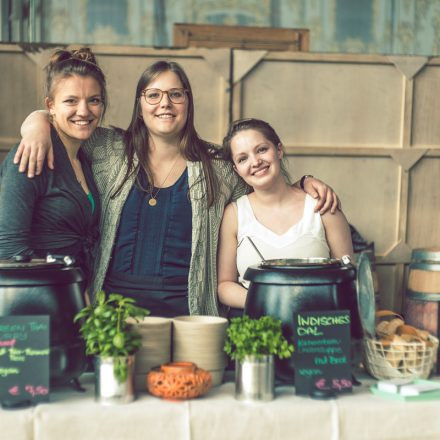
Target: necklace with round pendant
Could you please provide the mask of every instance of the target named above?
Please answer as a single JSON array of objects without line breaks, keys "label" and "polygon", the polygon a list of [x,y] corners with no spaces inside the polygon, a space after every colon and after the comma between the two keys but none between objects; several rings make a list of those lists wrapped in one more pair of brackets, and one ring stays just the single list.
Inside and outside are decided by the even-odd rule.
[{"label": "necklace with round pendant", "polygon": [[157,205],[157,197],[160,191],[173,170],[176,164],[179,157],[179,154],[178,154],[171,167],[168,173],[163,181],[161,185],[157,190],[156,194],[154,194],[154,186],[151,187],[150,193],[149,195],[150,197],[148,201],[149,206],[153,207]]}]

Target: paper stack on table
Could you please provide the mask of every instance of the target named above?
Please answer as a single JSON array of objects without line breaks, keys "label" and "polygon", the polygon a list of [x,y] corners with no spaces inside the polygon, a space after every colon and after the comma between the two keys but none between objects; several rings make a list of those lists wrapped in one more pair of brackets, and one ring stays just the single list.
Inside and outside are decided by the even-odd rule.
[{"label": "paper stack on table", "polygon": [[376,385],[374,385],[369,389],[375,394],[387,398],[396,400],[409,401],[440,399],[440,382],[432,380],[418,380],[395,379],[391,380],[379,380]]}]

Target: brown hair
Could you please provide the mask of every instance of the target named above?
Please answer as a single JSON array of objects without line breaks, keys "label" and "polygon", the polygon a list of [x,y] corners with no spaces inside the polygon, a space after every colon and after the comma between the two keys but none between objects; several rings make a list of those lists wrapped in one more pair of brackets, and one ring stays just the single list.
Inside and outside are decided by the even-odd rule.
[{"label": "brown hair", "polygon": [[[208,207],[214,203],[216,196],[216,177],[210,160],[218,156],[217,151],[213,145],[200,138],[194,126],[194,104],[192,91],[189,80],[182,67],[178,63],[167,61],[158,61],[145,70],[138,81],[131,122],[125,133],[125,153],[128,163],[128,168],[124,181],[112,197],[117,194],[128,177],[133,173],[137,173],[140,168],[144,170],[147,176],[150,187],[154,184],[149,164],[148,155],[150,149],[149,142],[149,130],[141,116],[141,106],[140,101],[143,90],[162,73],[169,71],[174,72],[179,78],[186,92],[188,103],[187,120],[181,133],[178,147],[187,161],[201,161],[203,167]],[[137,166],[133,165],[135,154],[139,161]]]},{"label": "brown hair", "polygon": [[101,89],[101,96],[103,104],[103,117],[106,110],[108,101],[106,87],[106,82],[104,74],[98,65],[95,56],[89,48],[84,47],[79,49],[70,51],[66,50],[58,50],[52,55],[46,68],[46,74],[45,93],[47,97],[52,98],[53,91],[58,79],[69,77],[73,75],[86,76],[91,76],[97,81]]},{"label": "brown hair", "polygon": [[[227,133],[223,140],[222,151],[223,158],[233,163],[231,147],[231,142],[234,136],[241,131],[248,130],[255,130],[261,133],[265,138],[276,146],[280,145],[284,153],[284,148],[278,135],[272,126],[265,121],[253,118],[246,118],[244,119],[240,119],[235,121],[231,124]],[[281,172],[289,184],[292,184],[289,172],[287,170],[284,158],[281,161]]]}]

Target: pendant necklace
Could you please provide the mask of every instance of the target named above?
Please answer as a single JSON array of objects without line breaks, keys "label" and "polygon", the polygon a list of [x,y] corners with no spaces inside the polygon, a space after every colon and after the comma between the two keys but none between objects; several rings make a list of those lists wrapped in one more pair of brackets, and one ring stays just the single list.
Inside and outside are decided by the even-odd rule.
[{"label": "pendant necklace", "polygon": [[150,196],[148,203],[151,207],[153,207],[157,205],[157,198],[158,194],[164,185],[174,168],[180,155],[178,154],[176,158],[173,163],[173,164],[165,178],[160,186],[157,190],[155,194],[154,193],[154,184],[151,188],[149,196]]}]

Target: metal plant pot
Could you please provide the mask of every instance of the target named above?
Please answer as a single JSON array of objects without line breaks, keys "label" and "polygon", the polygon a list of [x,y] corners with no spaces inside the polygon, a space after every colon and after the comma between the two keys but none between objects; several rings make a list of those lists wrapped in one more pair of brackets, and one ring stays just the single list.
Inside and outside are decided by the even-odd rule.
[{"label": "metal plant pot", "polygon": [[243,361],[236,360],[235,367],[235,397],[239,400],[264,401],[268,401],[274,399],[274,358],[272,354],[260,357],[254,356],[246,356]]},{"label": "metal plant pot", "polygon": [[[105,357],[95,357],[95,400],[105,405],[123,404],[133,401],[135,397],[134,392],[134,367],[135,357],[133,355],[121,358]],[[128,371],[127,379],[121,383],[115,375],[114,372],[115,359],[122,359],[126,364]]]}]

